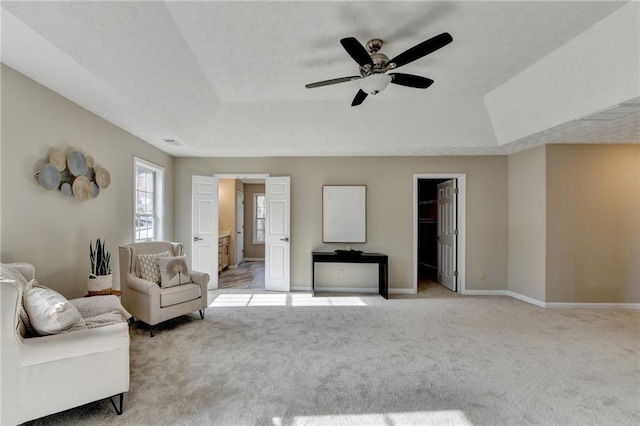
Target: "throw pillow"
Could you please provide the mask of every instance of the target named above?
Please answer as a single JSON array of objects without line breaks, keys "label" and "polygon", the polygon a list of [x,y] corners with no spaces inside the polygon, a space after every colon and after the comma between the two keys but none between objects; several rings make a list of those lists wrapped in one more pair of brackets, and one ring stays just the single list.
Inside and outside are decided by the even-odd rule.
[{"label": "throw pillow", "polygon": [[191,281],[187,264],[186,256],[178,256],[176,257],[171,257],[159,258],[158,261],[160,269],[161,281],[161,287],[166,288],[184,284],[190,283]]},{"label": "throw pillow", "polygon": [[138,258],[137,267],[138,265],[138,275],[145,280],[160,284],[160,271],[158,263],[158,259],[164,257],[170,257],[171,253],[168,251],[160,253],[152,254],[141,254],[137,256]]},{"label": "throw pillow", "polygon": [[87,328],[84,320],[77,309],[65,297],[53,290],[44,286],[39,285],[36,280],[31,280],[27,285],[27,289],[25,299],[25,307],[31,321],[33,328],[41,335],[47,335],[79,330]]}]

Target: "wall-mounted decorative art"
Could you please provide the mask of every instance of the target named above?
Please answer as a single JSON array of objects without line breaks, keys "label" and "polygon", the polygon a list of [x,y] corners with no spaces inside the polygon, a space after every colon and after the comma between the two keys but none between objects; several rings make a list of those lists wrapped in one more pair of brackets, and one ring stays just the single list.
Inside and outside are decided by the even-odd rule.
[{"label": "wall-mounted decorative art", "polygon": [[366,243],[366,186],[362,185],[323,185],[323,212],[322,216],[323,222],[323,243]]},{"label": "wall-mounted decorative art", "polygon": [[98,196],[101,190],[106,189],[110,184],[110,175],[108,171],[101,167],[95,167],[93,158],[87,154],[87,156],[77,151],[73,151],[66,155],[60,151],[53,151],[49,157],[49,161],[41,167],[36,176],[41,186],[48,190],[59,189],[64,195],[73,196],[80,201],[84,201]]}]

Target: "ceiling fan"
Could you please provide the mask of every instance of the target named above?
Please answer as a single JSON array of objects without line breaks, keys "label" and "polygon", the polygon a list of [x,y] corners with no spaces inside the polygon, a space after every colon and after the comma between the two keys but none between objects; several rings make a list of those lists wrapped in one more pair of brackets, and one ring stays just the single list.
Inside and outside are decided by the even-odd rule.
[{"label": "ceiling fan", "polygon": [[389,60],[385,54],[379,52],[384,42],[379,39],[372,39],[366,43],[366,49],[356,38],[352,37],[341,39],[340,42],[347,52],[360,66],[360,76],[350,76],[306,84],[305,88],[313,88],[357,80],[360,80],[360,88],[352,102],[352,106],[360,105],[369,94],[375,95],[385,89],[388,84],[392,83],[415,88],[425,89],[435,82],[428,78],[410,74],[398,73],[387,73],[387,71],[395,69],[421,58],[445,46],[453,41],[452,37],[449,33],[445,32],[420,43]]}]

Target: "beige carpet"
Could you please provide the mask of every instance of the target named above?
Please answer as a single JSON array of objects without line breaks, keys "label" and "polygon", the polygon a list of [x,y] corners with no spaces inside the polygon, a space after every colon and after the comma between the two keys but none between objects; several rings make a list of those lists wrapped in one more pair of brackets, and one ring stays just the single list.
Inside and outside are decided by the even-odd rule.
[{"label": "beige carpet", "polygon": [[124,415],[116,416],[108,401],[101,401],[43,419],[33,424],[230,425],[526,425],[638,425],[640,421],[640,312],[616,310],[569,310],[543,309],[506,297],[461,297],[440,288],[430,288],[419,297],[402,297],[385,300],[376,295],[341,295],[277,294],[247,290],[210,292],[212,304],[203,321],[195,314],[168,323],[151,339],[142,328],[131,328],[131,390],[125,397]]}]

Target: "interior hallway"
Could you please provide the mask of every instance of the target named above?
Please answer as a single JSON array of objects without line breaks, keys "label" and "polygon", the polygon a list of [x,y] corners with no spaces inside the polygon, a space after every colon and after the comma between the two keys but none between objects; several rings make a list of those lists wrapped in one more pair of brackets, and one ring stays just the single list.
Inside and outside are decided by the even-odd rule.
[{"label": "interior hallway", "polygon": [[218,289],[255,289],[260,290],[264,289],[264,261],[243,261],[236,269],[226,269],[219,274],[218,283]]}]

